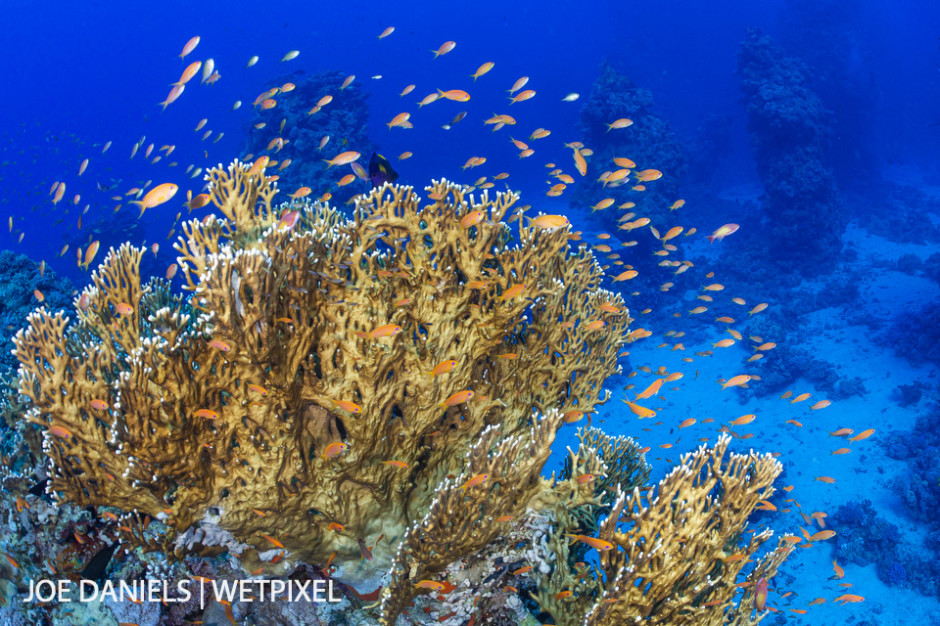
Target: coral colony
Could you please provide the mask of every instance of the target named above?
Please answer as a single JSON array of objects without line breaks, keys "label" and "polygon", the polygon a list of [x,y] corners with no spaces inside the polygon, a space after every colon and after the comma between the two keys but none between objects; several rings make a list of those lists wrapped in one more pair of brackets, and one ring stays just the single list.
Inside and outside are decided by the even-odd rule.
[{"label": "coral colony", "polygon": [[[170,579],[191,581],[168,593],[165,604],[119,604],[115,612],[163,611],[168,624],[199,616],[207,622],[235,621],[232,598],[206,601],[205,589],[232,580],[277,581],[335,592],[345,623],[393,625],[403,613],[441,623],[668,624],[756,624],[764,615],[768,583],[795,543],[782,536],[774,549],[755,555],[773,532],[744,533],[750,513],[767,506],[782,465],[769,455],[731,453],[727,435],[682,457],[678,466],[654,486],[645,485],[649,469],[636,442],[585,427],[559,476],[541,476],[553,440],[562,426],[586,421],[609,397],[604,380],[620,371],[617,352],[650,332],[638,327],[619,294],[600,288],[604,272],[587,246],[570,249],[568,220],[558,215],[526,214],[514,193],[478,194],[445,180],[433,182],[421,196],[410,187],[385,184],[357,198],[351,217],[307,198],[274,205],[277,188],[261,159],[209,170],[209,199],[222,215],[186,222],[175,246],[188,299],[173,294],[163,279],[141,284],[141,249],[127,244],[109,251],[68,314],[38,308],[15,338],[19,395],[9,394],[4,415],[22,445],[3,475],[7,488],[18,485],[17,516],[43,512],[47,532],[80,538],[71,557],[10,563],[4,593],[11,595],[10,581],[54,577],[100,581],[107,567],[122,567],[121,580]],[[284,604],[263,601],[253,595],[252,618],[266,624]],[[44,503],[25,476],[32,462],[57,506]],[[61,619],[77,619],[77,605],[62,602],[55,610]],[[303,618],[308,623],[331,623],[320,604]],[[18,553],[40,555],[38,546],[21,544]]]}]

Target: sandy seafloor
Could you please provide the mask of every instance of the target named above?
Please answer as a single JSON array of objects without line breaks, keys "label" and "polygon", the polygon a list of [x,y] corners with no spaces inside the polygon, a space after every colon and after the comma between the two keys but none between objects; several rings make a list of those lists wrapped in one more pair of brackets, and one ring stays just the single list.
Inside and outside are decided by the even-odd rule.
[{"label": "sandy seafloor", "polygon": [[[624,383],[633,382],[630,399],[654,380],[655,375],[640,372],[630,380],[618,376],[608,386],[614,396],[599,410],[594,422],[611,435],[624,434],[637,438],[642,446],[652,446],[646,457],[653,466],[651,481],[658,481],[685,453],[700,445],[700,436],[715,441],[720,426],[751,412],[758,417],[748,425],[733,427],[738,434],[755,433],[751,439],[731,443],[734,451],[779,452],[786,471],[774,486],[794,485],[794,489],[781,497],[795,499],[807,514],[821,510],[832,516],[841,504],[871,500],[879,515],[898,528],[905,544],[917,546],[926,529],[909,518],[893,488],[894,477],[908,470],[906,463],[885,457],[882,441],[891,430],[910,431],[929,401],[927,392],[921,401],[902,409],[893,396],[898,385],[922,381],[937,390],[939,372],[932,366],[916,367],[888,347],[874,343],[869,327],[847,324],[842,310],[830,307],[804,315],[795,310],[808,340],[801,344],[817,358],[834,365],[841,378],[861,377],[868,394],[838,401],[823,410],[811,411],[808,407],[828,396],[803,379],[788,387],[794,397],[808,391],[813,396],[797,405],[774,394],[760,398],[754,390],[722,389],[716,380],[747,372],[759,373],[759,367],[744,367],[750,353],[745,312],[733,326],[743,333],[745,340],[725,349],[712,348],[712,343],[730,335],[709,319],[693,320],[687,316],[667,328],[656,328],[639,320],[635,324],[655,330],[652,337],[630,345],[630,364],[684,372],[682,380],[663,386],[658,397],[640,403],[658,411],[654,419],[640,420],[622,403]],[[940,624],[940,600],[879,581],[874,564],[864,567],[844,562],[845,579],[832,581],[834,552],[831,542],[821,542],[808,549],[797,548],[772,582],[768,604],[781,612],[766,617],[763,624],[786,623],[826,626],[864,621],[885,626]],[[861,303],[879,318],[892,319],[898,311],[914,309],[940,297],[940,288],[929,280],[882,268],[893,265],[903,254],[914,254],[923,259],[937,251],[937,246],[898,244],[850,224],[843,240],[846,248],[858,249],[858,259],[847,267],[860,282]],[[690,324],[714,325],[707,341],[697,344],[683,338],[685,352],[655,347],[664,342],[662,331],[687,329]],[[761,521],[781,533],[801,535],[800,525],[812,533],[820,528],[805,524],[793,502],[790,511],[766,514]],[[828,434],[841,427],[853,428],[856,434],[870,427],[877,430],[869,439],[853,443]],[[759,185],[729,190],[727,195],[757,200]],[[863,603],[837,605],[831,601],[845,592],[865,596]],[[744,311],[763,300],[760,293],[726,293],[725,300],[737,295],[748,300]],[[558,450],[572,444],[573,435],[563,434],[547,469],[560,461]],[[686,251],[687,259],[707,251],[707,244]],[[677,426],[689,416],[699,422],[680,431]],[[832,450],[850,446],[852,453],[833,457]],[[836,478],[835,485],[816,481],[816,475]],[[714,357],[697,357],[695,352],[714,350]],[[818,596],[827,599],[823,605],[807,606]],[[803,423],[802,429],[785,422],[790,418]],[[787,303],[770,301],[770,306],[787,308]],[[790,609],[807,609],[806,615],[793,614]],[[594,243],[593,233],[585,231],[585,240]],[[659,449],[662,443],[674,443],[672,449]],[[765,546],[776,546],[776,535]],[[929,195],[940,191],[922,187]],[[692,355],[693,364],[680,360]],[[715,423],[700,423],[709,416]],[[720,253],[716,245],[709,253]],[[694,289],[694,282],[682,285]]]}]

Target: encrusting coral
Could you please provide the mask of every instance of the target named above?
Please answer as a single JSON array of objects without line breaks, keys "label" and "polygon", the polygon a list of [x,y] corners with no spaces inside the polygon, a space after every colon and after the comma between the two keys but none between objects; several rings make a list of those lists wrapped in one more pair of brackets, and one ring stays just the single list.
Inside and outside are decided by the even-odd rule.
[{"label": "encrusting coral", "polygon": [[[781,469],[771,457],[733,455],[724,463],[728,438],[686,457],[645,506],[639,491],[649,472],[635,441],[587,430],[560,477],[541,475],[557,430],[594,412],[609,396],[602,384],[618,370],[618,350],[638,335],[620,296],[600,288],[604,272],[585,245],[571,251],[566,220],[558,216],[525,217],[513,193],[477,196],[448,181],[433,182],[424,201],[409,187],[385,185],[359,197],[351,220],[326,205],[300,201],[274,206],[277,189],[260,160],[254,166],[237,162],[208,172],[210,196],[222,216],[187,222],[175,247],[189,299],[173,295],[164,280],[140,284],[141,249],[127,245],[111,250],[75,303],[76,322],[39,308],[14,339],[26,420],[43,428],[42,452],[48,457],[48,494],[82,506],[110,506],[127,512],[113,523],[144,528],[147,515],[164,521],[171,535],[161,548],[179,552],[228,548],[251,573],[278,576],[304,563],[360,588],[386,582],[377,599],[378,621],[390,626],[418,595],[453,596],[454,617],[497,606],[493,594],[507,594],[508,562],[493,575],[494,553],[534,556],[554,552],[554,562],[538,562],[532,597],[561,624],[615,624],[632,617],[662,615],[657,623],[716,623],[730,605],[745,559],[728,560],[735,551],[750,557],[769,536],[769,530],[736,549],[748,517]],[[611,542],[596,567],[580,562],[586,552],[569,548],[567,535],[597,532],[596,541]],[[748,582],[771,576],[788,551],[782,546],[749,574]],[[752,623],[748,592],[733,612],[737,623]]]}]

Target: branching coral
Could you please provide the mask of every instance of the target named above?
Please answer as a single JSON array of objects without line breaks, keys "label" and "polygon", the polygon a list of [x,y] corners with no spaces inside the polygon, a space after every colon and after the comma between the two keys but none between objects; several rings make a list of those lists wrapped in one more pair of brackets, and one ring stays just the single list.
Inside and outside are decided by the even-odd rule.
[{"label": "branching coral", "polygon": [[[737,548],[747,518],[759,500],[768,497],[781,466],[768,456],[726,454],[728,438],[688,456],[645,502],[639,488],[649,472],[635,442],[588,429],[559,478],[541,476],[558,428],[592,412],[609,397],[602,384],[614,372],[631,320],[621,298],[600,288],[603,272],[585,246],[570,251],[568,230],[511,213],[517,195],[476,196],[446,181],[434,182],[424,202],[408,187],[385,186],[358,198],[351,220],[325,205],[297,202],[275,207],[276,187],[261,167],[237,163],[208,172],[211,199],[223,217],[187,222],[176,246],[188,300],[173,295],[163,280],[140,284],[141,250],[128,245],[111,251],[75,303],[76,322],[39,308],[15,337],[20,393],[29,400],[25,421],[41,425],[51,492],[61,501],[121,508],[125,544],[170,552],[229,550],[250,570],[276,576],[304,561],[349,583],[373,585],[386,576],[376,619],[388,625],[427,588],[444,595],[460,586],[449,605],[458,618],[476,607],[506,616],[507,578],[525,574],[507,561],[555,553],[553,562],[533,563],[534,599],[561,624],[617,624],[642,618],[656,623],[754,623],[747,601],[758,578],[770,578],[790,548],[782,545],[749,573],[746,597],[733,608],[736,578],[770,531]],[[611,543],[596,566],[577,561],[585,550],[569,548],[568,534]],[[149,518],[161,519],[171,534],[157,539],[147,527]]]},{"label": "branching coral", "polygon": [[[47,427],[45,450],[52,461],[50,490],[80,504],[105,504],[158,517],[179,533],[204,520],[262,551],[272,547],[261,534],[275,535],[295,559],[324,564],[333,554],[351,580],[365,580],[389,567],[392,548],[440,495],[447,476],[465,474],[464,460],[491,426],[499,424],[498,437],[524,447],[538,416],[560,411],[545,439],[550,440],[565,414],[590,411],[607,397],[602,381],[618,370],[616,357],[630,320],[620,298],[598,288],[603,273],[586,248],[570,253],[566,229],[546,229],[519,219],[514,234],[505,220],[518,197],[509,193],[477,198],[445,180],[433,184],[426,204],[408,187],[384,187],[359,200],[352,222],[321,205],[272,206],[275,189],[262,170],[238,163],[209,172],[211,197],[225,218],[188,222],[176,247],[190,303],[170,297],[162,284],[140,285],[138,268],[142,251],[127,245],[110,252],[76,303],[77,325],[40,308],[16,337],[21,392],[32,401],[28,419]],[[361,543],[372,546],[374,559],[360,565]],[[470,214],[478,218],[472,227],[461,223]]]},{"label": "branching coral", "polygon": [[773,492],[772,484],[783,468],[771,455],[733,454],[724,459],[731,438],[724,434],[713,448],[702,447],[683,458],[681,463],[659,483],[657,492],[643,497],[637,488],[632,494],[619,494],[610,515],[601,526],[598,536],[614,544],[615,548],[601,553],[600,560],[607,584],[606,592],[584,620],[586,625],[623,624],[631,621],[655,624],[753,624],[751,600],[757,582],[762,578],[771,578],[779,565],[794,548],[782,539],[777,548],[759,561],[746,577],[746,593],[735,607],[736,581],[750,558],[774,534],[768,530],[752,535],[744,547],[737,546],[749,516],[760,501],[769,498]]}]

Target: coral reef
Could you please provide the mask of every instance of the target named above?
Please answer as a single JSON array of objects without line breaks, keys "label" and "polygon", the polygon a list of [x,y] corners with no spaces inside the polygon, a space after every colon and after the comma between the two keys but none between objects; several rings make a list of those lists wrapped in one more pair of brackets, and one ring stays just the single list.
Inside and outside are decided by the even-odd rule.
[{"label": "coral reef", "polygon": [[751,30],[739,49],[738,70],[748,112],[748,126],[758,171],[765,190],[763,211],[768,223],[766,235],[769,245],[767,258],[809,276],[827,271],[841,251],[841,239],[846,223],[833,174],[826,162],[826,148],[831,135],[828,113],[817,96],[808,87],[808,70],[802,63],[789,56],[767,36],[758,30]]},{"label": "coral reef", "polygon": [[[559,477],[541,475],[558,429],[587,417],[609,398],[603,382],[620,371],[617,354],[631,339],[629,313],[620,297],[599,287],[604,274],[586,245],[571,250],[564,219],[526,219],[514,193],[476,196],[446,180],[432,183],[424,200],[409,187],[385,185],[357,198],[351,219],[324,204],[298,200],[275,206],[276,184],[263,165],[235,163],[208,172],[211,200],[223,216],[185,222],[176,245],[187,299],[172,293],[164,280],[140,281],[141,249],[126,245],[110,250],[74,303],[74,317],[38,308],[15,338],[19,395],[9,398],[8,420],[46,484],[44,506],[81,515],[68,531],[94,537],[102,549],[119,538],[127,576],[162,578],[192,575],[331,577],[346,590],[350,614],[391,626],[411,603],[446,624],[479,615],[494,623],[517,623],[528,614],[513,580],[558,624],[619,624],[641,618],[656,624],[755,624],[763,616],[750,608],[756,582],[771,578],[792,547],[783,541],[738,580],[771,531],[743,534],[758,501],[771,497],[782,466],[769,455],[729,453],[727,436],[690,454],[653,489],[640,491],[649,471],[636,443],[588,429]],[[277,608],[233,606],[204,612],[210,622],[229,612],[275,615]],[[585,549],[568,545],[570,536],[600,552],[599,566],[584,564]],[[192,619],[181,606],[171,619]],[[121,612],[142,623],[154,617]]]},{"label": "coral reef", "polygon": [[2,250],[0,254],[0,275],[3,279],[0,295],[0,321],[3,331],[0,335],[0,370],[15,369],[18,362],[13,354],[12,331],[22,326],[28,313],[34,309],[37,303],[35,291],[39,291],[43,297],[45,306],[52,310],[66,309],[70,304],[69,294],[75,289],[67,278],[59,276],[50,268],[45,268],[40,276],[40,264],[21,254],[8,250]]},{"label": "coral reef", "polygon": [[[375,565],[388,564],[388,544],[402,538],[409,519],[418,519],[448,474],[462,475],[462,459],[487,427],[499,423],[502,438],[526,437],[534,410],[590,411],[605,398],[602,381],[618,369],[616,356],[629,320],[619,298],[598,289],[602,273],[587,250],[568,254],[566,229],[545,230],[519,223],[518,245],[509,245],[510,229],[503,221],[517,196],[502,193],[494,200],[465,198],[463,189],[442,181],[431,188],[432,203],[424,206],[408,187],[391,187],[359,200],[353,223],[319,204],[295,204],[296,230],[279,224],[272,199],[277,188],[245,165],[210,171],[212,198],[227,219],[184,223],[185,236],[177,245],[192,307],[170,295],[161,280],[142,287],[137,270],[142,250],[127,246],[110,252],[76,303],[77,325],[69,327],[66,316],[39,309],[15,340],[21,364],[21,392],[33,401],[28,419],[48,427],[45,448],[52,461],[50,490],[80,504],[106,504],[163,518],[180,532],[205,519],[261,550],[271,546],[260,538],[276,516],[286,549],[303,561],[324,563],[337,551],[336,564],[360,561],[359,538],[372,545],[383,533],[387,539],[375,550]],[[459,224],[463,213],[482,210],[486,218],[470,230]],[[452,370],[427,375],[450,358]],[[565,320],[582,322],[572,329],[558,324]]]},{"label": "coral reef", "polygon": [[882,518],[868,499],[859,503],[851,502],[841,506],[832,517],[831,522],[838,530],[833,547],[834,559],[841,565],[852,563],[863,566],[875,564],[878,577],[888,585],[908,587],[926,595],[940,594],[940,579],[935,557],[925,553],[920,546],[907,542],[897,527]]},{"label": "coral reef", "polygon": [[[886,327],[880,319],[872,319],[870,323],[879,342],[894,349],[895,353],[915,364],[932,363],[940,363],[940,300],[934,300],[911,310],[901,309]],[[935,253],[925,260],[922,267],[924,275],[940,284],[940,253]]]},{"label": "coral reef", "polygon": [[[355,150],[368,157],[375,149],[367,134],[368,118],[368,101],[366,93],[358,80],[341,89],[346,75],[331,70],[305,76],[301,74],[289,75],[268,83],[268,88],[279,90],[270,97],[278,104],[268,110],[256,104],[256,112],[246,130],[245,161],[265,154],[272,159],[272,170],[276,168],[281,188],[291,193],[304,186],[310,187],[314,198],[330,192],[334,204],[341,206],[357,194],[367,191],[370,187],[369,183],[358,178],[348,185],[336,186],[343,176],[354,171],[346,167],[328,168],[321,161],[310,156],[319,154],[324,160],[346,150]],[[329,96],[332,100],[313,113],[308,103],[316,103]],[[282,91],[283,84],[294,84],[292,91]],[[272,129],[279,126],[278,136],[272,140]]]}]

